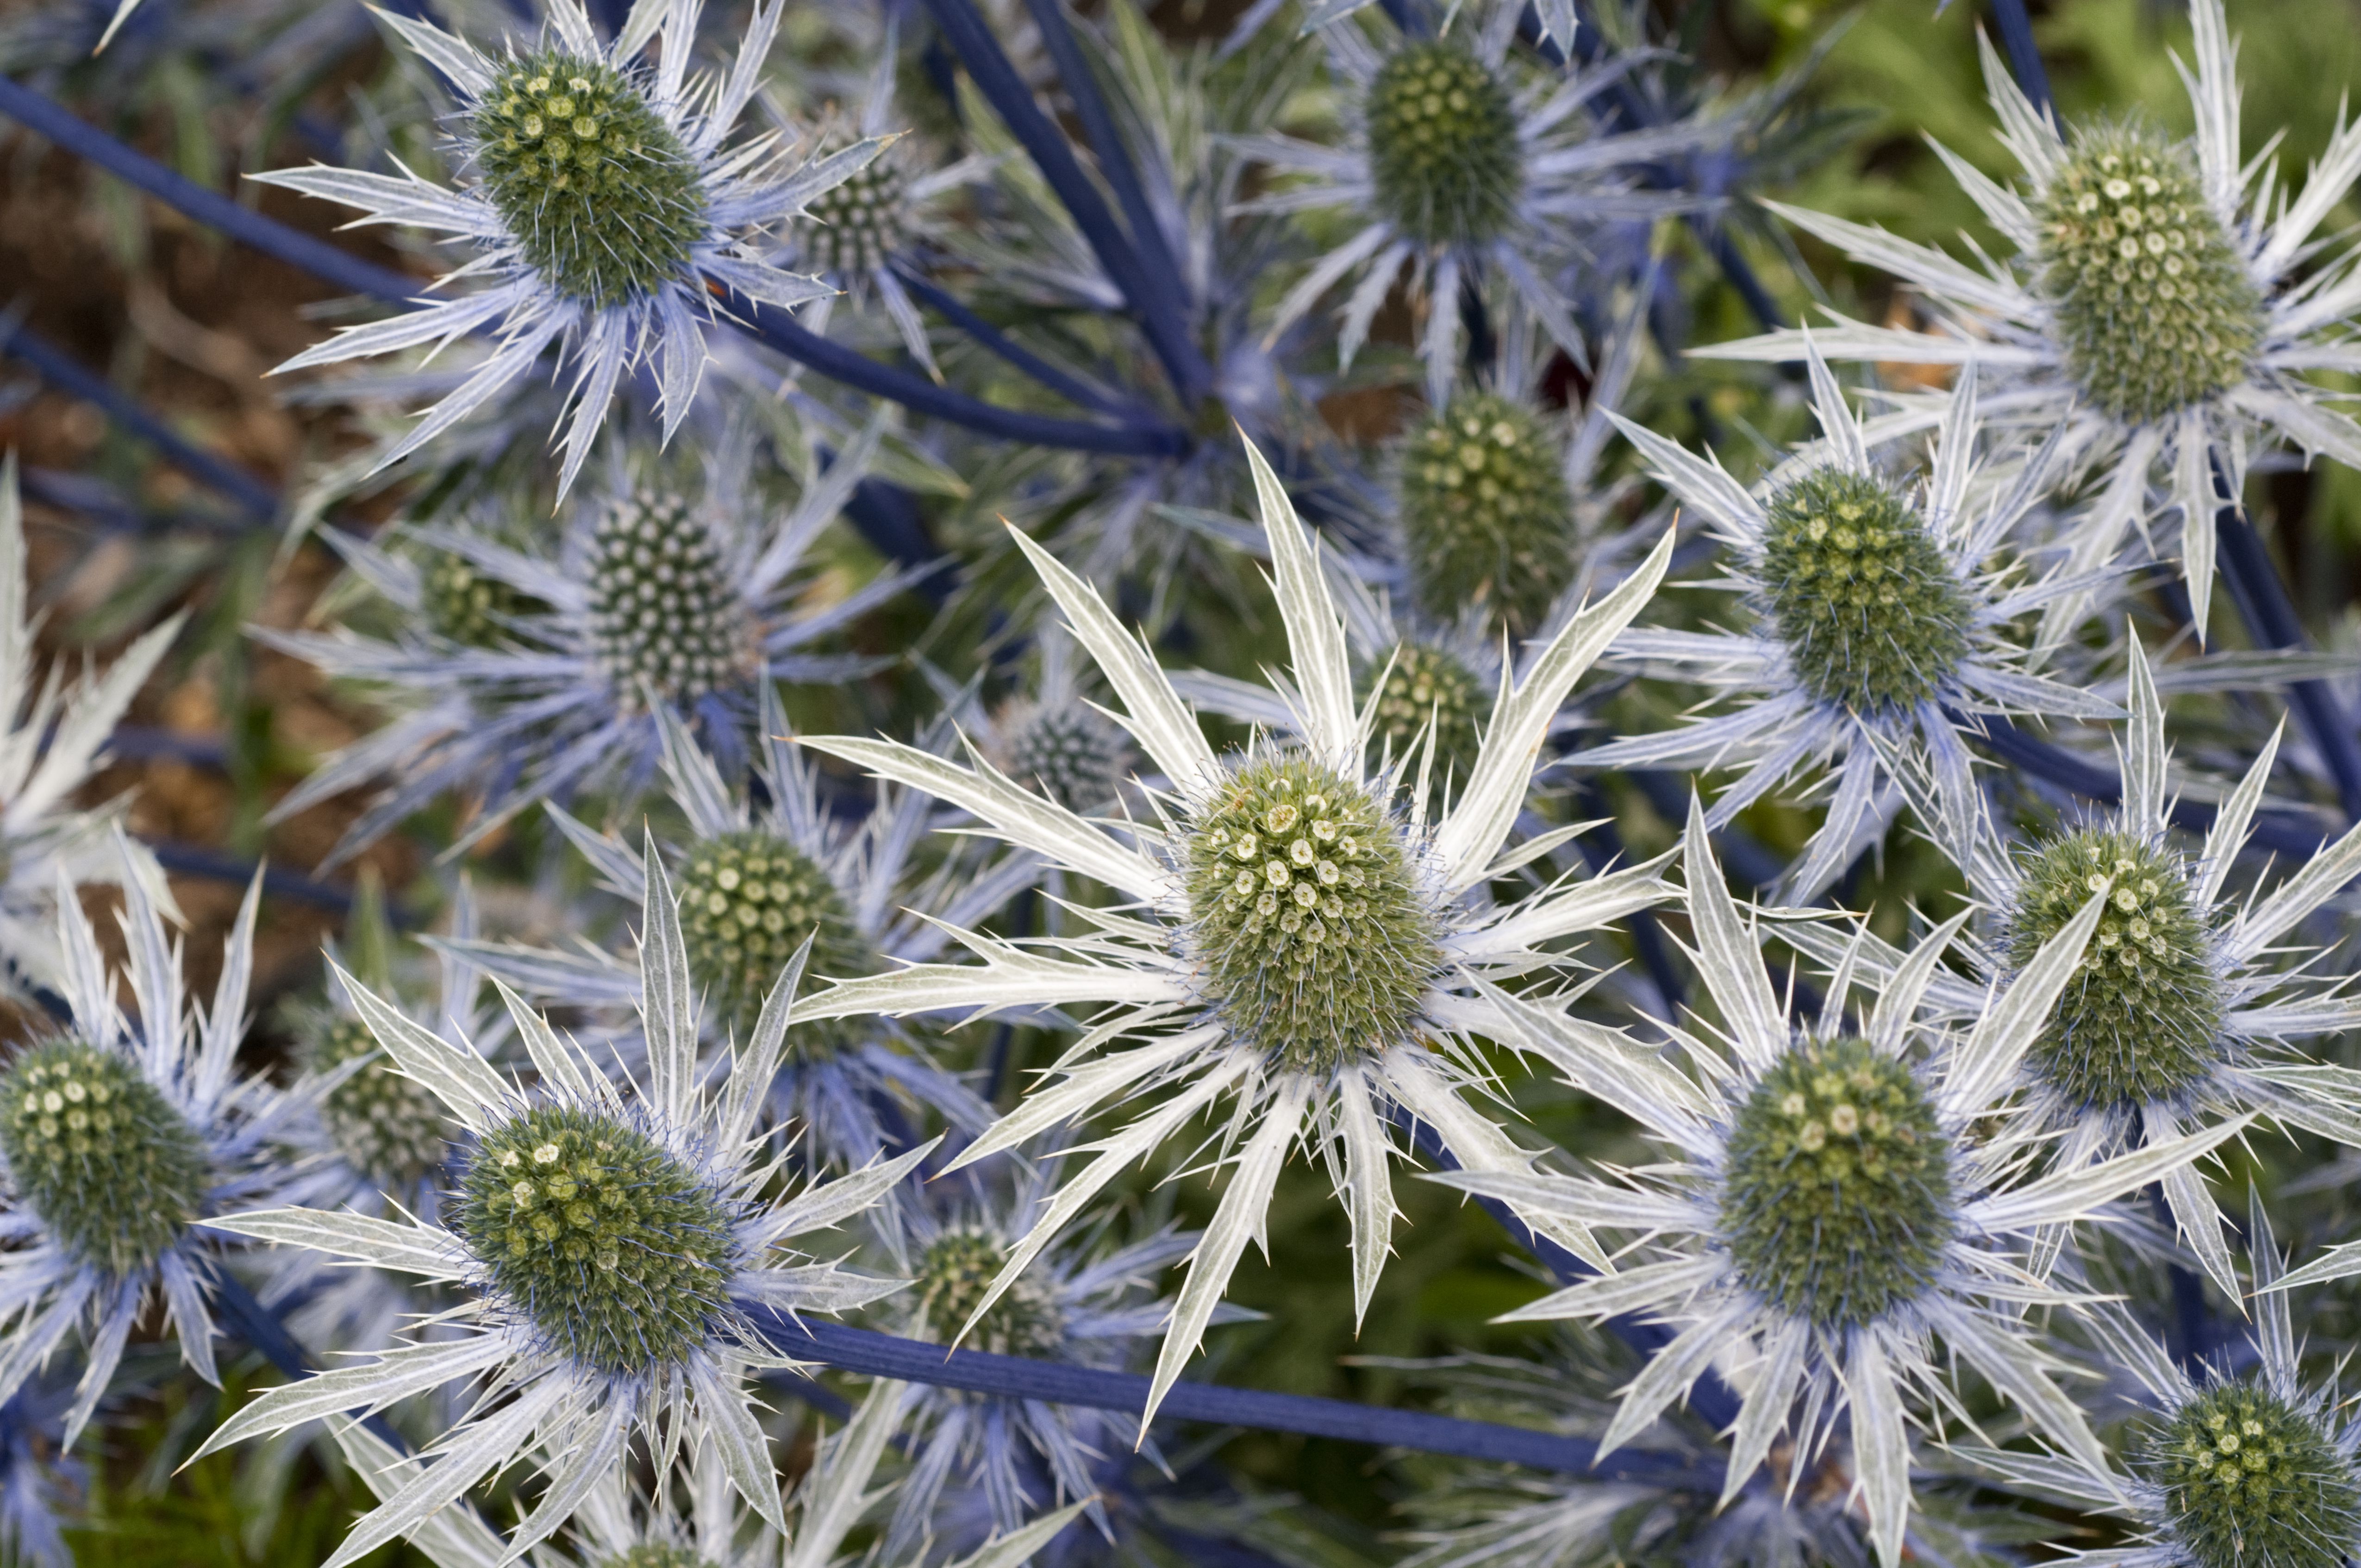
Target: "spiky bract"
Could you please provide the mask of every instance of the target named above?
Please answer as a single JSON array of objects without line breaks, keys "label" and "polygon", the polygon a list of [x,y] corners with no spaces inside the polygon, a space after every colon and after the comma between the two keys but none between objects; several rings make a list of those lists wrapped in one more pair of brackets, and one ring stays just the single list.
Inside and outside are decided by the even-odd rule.
[{"label": "spiky bract", "polygon": [[473,647],[496,647],[511,640],[511,621],[545,610],[549,607],[454,552],[437,551],[425,562],[420,575],[421,609],[429,630],[456,642]]},{"label": "spiky bract", "polygon": [[1289,1067],[1324,1069],[1400,1039],[1443,961],[1433,915],[1421,895],[1401,832],[1365,787],[1302,757],[1254,757],[1236,767],[1214,803],[1191,824],[1185,852],[1194,947],[1208,988],[1239,1032]]},{"label": "spiky bract", "polygon": [[2042,843],[2024,864],[2009,928],[2011,962],[2019,967],[2092,895],[2112,883],[2108,906],[2076,972],[2027,1058],[2037,1073],[2071,1102],[2121,1110],[2182,1092],[2201,1081],[2218,1062],[2225,1004],[2207,929],[2197,912],[2186,872],[2172,854],[2123,832],[2089,828]]},{"label": "spiky bract", "polygon": [[1956,1230],[1948,1145],[1925,1091],[1908,1066],[1856,1038],[1801,1039],[1762,1078],[1736,1114],[1730,1137],[1720,1201],[1721,1234],[1745,1284],[1773,1306],[1828,1329],[1850,1328],[1875,1319],[1928,1288]]},{"label": "spiky bract", "polygon": [[700,1555],[691,1547],[664,1543],[642,1543],[599,1561],[596,1568],[715,1568],[710,1560]]},{"label": "spiky bract", "polygon": [[1406,44],[1386,60],[1368,89],[1365,110],[1371,170],[1379,206],[1407,237],[1429,245],[1477,246],[1494,239],[1510,226],[1525,181],[1523,154],[1512,96],[1495,72],[1455,38]]},{"label": "spiky bract", "polygon": [[2246,380],[2267,324],[2262,299],[2229,232],[2208,201],[2190,152],[2151,129],[2127,125],[2081,134],[2048,185],[2039,209],[2038,288],[2052,314],[2069,373],[2088,399],[2108,415],[2128,422],[2153,422]]},{"label": "spiky bract", "polygon": [[1865,716],[1908,713],[1931,696],[1969,654],[1971,609],[1966,590],[1927,530],[1921,513],[1881,478],[1843,469],[1821,468],[1784,488],[1768,506],[1761,572],[1773,625],[1799,680],[1814,696]]},{"label": "spiky bract", "polygon": [[2361,1477],[2315,1415],[2257,1382],[2219,1382],[2185,1404],[2154,1440],[2144,1468],[2163,1492],[2174,1538],[2200,1568],[2339,1568],[2361,1527]]},{"label": "spiky bract", "polygon": [[730,1208],[709,1184],[647,1135],[608,1113],[560,1106],[526,1110],[486,1134],[464,1177],[457,1226],[500,1290],[557,1352],[582,1365],[612,1376],[642,1375],[676,1365],[693,1349],[709,1341],[725,1309],[724,1290],[734,1245]]},{"label": "spiky bract", "polygon": [[1117,797],[1127,748],[1113,725],[1077,700],[1056,706],[1038,706],[1021,721],[1008,745],[1010,773],[1018,780],[1038,784],[1049,798],[1071,810],[1085,811],[1104,806]]},{"label": "spiky bract", "polygon": [[891,158],[882,158],[807,204],[807,219],[801,237],[807,252],[824,273],[839,276],[862,275],[882,269],[907,239],[907,178]]},{"label": "spiky bract", "polygon": [[1559,448],[1532,412],[1515,401],[1489,393],[1464,392],[1411,432],[1403,458],[1399,510],[1419,607],[1431,617],[1448,623],[1472,606],[1487,606],[1519,631],[1533,630],[1572,576],[1575,564],[1573,499],[1563,474]]},{"label": "spiky bract", "polygon": [[[813,940],[806,983],[870,972],[875,966],[841,894],[825,869],[784,837],[755,828],[703,839],[692,845],[679,872],[682,927],[691,975],[710,1005],[742,1039],[752,1028],[766,998],[807,937]],[[824,1023],[803,1027],[791,1036],[791,1045],[807,1051],[824,1047],[850,1027]]]},{"label": "spiky bract", "polygon": [[486,193],[511,231],[523,258],[558,291],[604,308],[648,292],[682,274],[707,226],[707,199],[697,162],[628,75],[607,64],[555,49],[539,49],[511,60],[476,105],[468,125]]},{"label": "spiky bract", "polygon": [[635,697],[642,679],[675,704],[686,704],[744,678],[752,662],[752,635],[744,612],[743,595],[730,579],[719,543],[686,501],[674,495],[641,490],[616,499],[598,519],[592,535],[589,603],[594,641],[599,663],[626,702]]},{"label": "spiky bract", "polygon": [[[1005,1248],[996,1235],[971,1227],[946,1230],[928,1245],[917,1266],[915,1291],[930,1335],[944,1340],[965,1326],[1005,1261]],[[962,1342],[968,1347],[995,1354],[1042,1358],[1052,1357],[1065,1347],[1066,1316],[1057,1299],[1055,1283],[1026,1275],[1002,1294]]]},{"label": "spiky bract", "polygon": [[360,1018],[336,1017],[309,1043],[307,1066],[315,1073],[327,1073],[359,1057],[373,1058],[326,1094],[321,1104],[322,1120],[336,1151],[353,1168],[391,1191],[408,1190],[444,1162],[448,1150],[446,1113],[426,1087],[393,1069]]},{"label": "spiky bract", "polygon": [[1479,750],[1479,725],[1490,708],[1477,677],[1464,660],[1447,649],[1406,641],[1397,646],[1378,694],[1374,739],[1399,759],[1412,756],[1431,724],[1433,733],[1435,777],[1446,772],[1464,783]]},{"label": "spiky bract", "polygon": [[196,1213],[208,1182],[205,1149],[198,1133],[127,1056],[68,1037],[42,1044],[20,1055],[0,1078],[0,1146],[19,1194],[75,1259],[116,1278],[153,1265],[181,1236]]}]

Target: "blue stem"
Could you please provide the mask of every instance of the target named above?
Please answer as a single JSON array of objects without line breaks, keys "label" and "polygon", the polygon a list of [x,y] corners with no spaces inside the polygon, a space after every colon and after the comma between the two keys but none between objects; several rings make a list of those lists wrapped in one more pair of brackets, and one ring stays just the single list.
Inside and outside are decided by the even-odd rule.
[{"label": "blue stem", "polygon": [[[205,847],[170,840],[142,839],[166,872],[244,885],[253,879],[258,862]],[[280,869],[265,869],[262,881],[266,894],[342,915],[349,914],[353,897],[351,889]],[[388,912],[397,925],[411,925],[415,918],[396,906]]]},{"label": "blue stem", "polygon": [[1122,400],[1044,359],[1012,340],[956,297],[917,272],[897,267],[895,273],[905,288],[924,303],[946,317],[989,351],[1060,396],[1079,405],[1137,425],[1161,423],[1158,417],[1126,406]]},{"label": "blue stem", "polygon": [[[2254,641],[2261,647],[2291,650],[2304,648],[2307,639],[2282,580],[2259,535],[2240,506],[2222,507],[2216,515],[2217,561],[2224,582]],[[2291,682],[2290,704],[2334,784],[2345,821],[2361,821],[2361,738],[2356,738],[2353,719],[2334,690],[2323,680]]]},{"label": "blue stem", "polygon": [[2036,111],[2055,116],[2055,106],[2048,79],[2035,39],[2026,0],[1993,0],[1994,14],[2016,82]]}]

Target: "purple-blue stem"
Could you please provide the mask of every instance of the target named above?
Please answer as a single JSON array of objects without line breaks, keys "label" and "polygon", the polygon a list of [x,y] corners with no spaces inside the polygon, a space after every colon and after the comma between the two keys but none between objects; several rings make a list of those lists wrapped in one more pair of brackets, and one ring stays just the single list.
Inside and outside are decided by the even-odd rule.
[{"label": "purple-blue stem", "polygon": [[1078,405],[1133,424],[1161,422],[1157,416],[1128,406],[1113,394],[1095,387],[1018,345],[956,297],[914,269],[896,265],[895,274],[908,291],[976,340],[981,345],[1052,391]]}]

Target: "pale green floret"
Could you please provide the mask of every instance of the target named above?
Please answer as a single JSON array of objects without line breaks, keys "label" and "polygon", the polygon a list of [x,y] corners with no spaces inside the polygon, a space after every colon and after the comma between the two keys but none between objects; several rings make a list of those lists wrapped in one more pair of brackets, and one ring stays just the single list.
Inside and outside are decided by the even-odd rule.
[{"label": "pale green floret", "polygon": [[687,1547],[663,1543],[643,1543],[600,1561],[597,1568],[716,1568],[711,1561]]},{"label": "pale green floret", "polygon": [[[956,1228],[940,1234],[927,1248],[917,1272],[916,1294],[929,1338],[943,1343],[964,1327],[1005,1261],[1003,1244],[986,1231]],[[1054,1358],[1066,1343],[1066,1320],[1052,1286],[1028,1274],[1008,1288],[962,1343],[966,1347],[994,1354],[1038,1358]]]},{"label": "pale green floret", "polygon": [[1512,225],[1525,181],[1524,158],[1512,96],[1498,76],[1455,38],[1406,44],[1385,61],[1368,89],[1365,112],[1371,173],[1378,206],[1405,237],[1428,246],[1476,246],[1497,238]]},{"label": "pale green floret", "polygon": [[1773,1307],[1833,1332],[1861,1326],[1924,1293],[1932,1285],[1955,1231],[1949,1146],[1927,1095],[1910,1069],[1855,1038],[1804,1038],[1767,1072],[1737,1112],[1729,1143],[1720,1204],[1719,1231],[1745,1285]]},{"label": "pale green floret", "polygon": [[1397,646],[1378,695],[1374,737],[1397,761],[1413,758],[1430,724],[1434,735],[1432,777],[1439,781],[1447,774],[1464,784],[1479,751],[1479,725],[1491,708],[1475,674],[1457,655],[1439,648],[1406,641]]},{"label": "pale green floret", "polygon": [[308,1068],[315,1073],[326,1073],[358,1057],[374,1058],[330,1092],[322,1102],[322,1119],[337,1153],[356,1170],[394,1192],[414,1185],[443,1164],[448,1151],[448,1122],[442,1105],[425,1087],[392,1069],[368,1027],[357,1018],[338,1017],[317,1034],[306,1053]]},{"label": "pale green floret", "polygon": [[536,50],[502,67],[469,117],[469,130],[485,193],[513,236],[523,258],[559,292],[605,309],[686,276],[696,243],[707,232],[707,200],[696,160],[629,77],[606,64],[553,50]]},{"label": "pale green floret", "polygon": [[[692,979],[710,1006],[741,1040],[749,1036],[764,1002],[807,937],[813,943],[801,991],[807,994],[825,978],[840,979],[872,972],[876,967],[840,890],[824,868],[785,839],[760,829],[708,838],[691,847],[678,873],[682,930]],[[799,1027],[789,1036],[792,1048],[806,1056],[837,1047],[855,1026],[850,1022],[829,1021]]]},{"label": "pale green floret", "polygon": [[1009,745],[1010,771],[1018,781],[1037,784],[1048,797],[1072,810],[1086,811],[1105,806],[1118,796],[1127,751],[1113,725],[1077,701],[1060,707],[1036,707],[1023,718]]},{"label": "pale green floret", "polygon": [[461,555],[438,550],[427,559],[421,576],[423,613],[429,630],[456,642],[473,647],[496,647],[514,640],[510,622],[547,609],[547,606],[501,579],[489,575]]},{"label": "pale green floret", "polygon": [[1831,468],[1811,473],[1781,490],[1770,504],[1760,573],[1773,630],[1799,682],[1813,697],[1865,717],[1906,714],[1938,693],[1969,654],[1971,609],[1966,590],[1932,537],[1920,512],[1878,477]]},{"label": "pale green floret", "polygon": [[642,678],[668,701],[684,705],[743,680],[751,671],[752,637],[741,598],[729,576],[721,550],[702,521],[677,498],[643,491],[613,501],[596,524],[591,548],[589,608],[596,657],[626,706],[637,699]]},{"label": "pale green floret", "polygon": [[838,277],[875,271],[906,245],[907,237],[906,177],[889,157],[880,159],[807,203],[804,237],[808,252],[821,272]]},{"label": "pale green floret", "polygon": [[2082,959],[2027,1058],[2036,1073],[2071,1102],[2111,1111],[2126,1110],[2191,1090],[2218,1065],[2225,1002],[2212,954],[2211,936],[2196,909],[2186,872],[2175,856],[2121,833],[2087,828],[2042,843],[2026,861],[2008,926],[2010,963],[2020,970],[2096,893],[2112,886],[2108,904]]},{"label": "pale green floret", "polygon": [[545,1106],[524,1113],[486,1135],[463,1180],[457,1226],[496,1288],[558,1354],[613,1376],[643,1375],[675,1365],[711,1335],[727,1309],[726,1291],[734,1241],[730,1212],[719,1194],[648,1136],[608,1114]]},{"label": "pale green floret", "polygon": [[16,1058],[0,1079],[0,1146],[19,1197],[73,1259],[117,1278],[148,1268],[177,1242],[198,1212],[207,1185],[207,1160],[201,1135],[128,1058],[71,1038],[38,1045]]},{"label": "pale green floret", "polygon": [[1193,946],[1206,987],[1238,1033],[1288,1068],[1321,1070],[1384,1049],[1411,1033],[1424,992],[1444,963],[1433,916],[1420,892],[1402,833],[1364,787],[1299,757],[1246,760],[1229,778],[1218,803],[1191,822],[1185,848]]},{"label": "pale green floret", "polygon": [[2243,382],[2267,326],[2263,302],[2231,234],[2206,200],[2190,152],[2147,127],[2114,126],[2082,134],[2035,209],[2040,234],[2038,289],[2050,308],[2070,373],[2092,403],[2114,419],[2135,422],[2159,420]]},{"label": "pale green floret", "polygon": [[1573,499],[1563,474],[1561,447],[1532,412],[1512,400],[1487,393],[1462,393],[1411,433],[1402,461],[1399,510],[1419,607],[1439,622],[1455,620],[1470,606],[1485,607],[1520,633],[1534,630],[1575,571]]},{"label": "pale green floret", "polygon": [[2361,1533],[2361,1477],[2316,1416],[2254,1383],[2224,1383],[2191,1399],[2155,1440],[2143,1468],[2164,1491],[2172,1537],[2198,1568],[2342,1568]]}]

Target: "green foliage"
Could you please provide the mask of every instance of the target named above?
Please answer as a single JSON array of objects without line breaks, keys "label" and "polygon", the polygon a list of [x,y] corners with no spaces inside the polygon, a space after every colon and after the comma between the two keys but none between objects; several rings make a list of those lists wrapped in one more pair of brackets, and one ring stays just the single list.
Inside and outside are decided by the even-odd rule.
[{"label": "green foliage", "polygon": [[[802,989],[807,993],[826,978],[844,978],[873,971],[875,957],[856,928],[841,894],[824,868],[782,837],[757,829],[701,839],[691,848],[678,873],[683,933],[692,979],[741,1039],[752,1029],[763,1003],[807,938],[813,940]],[[856,1025],[830,1021],[800,1026],[790,1036],[791,1047],[806,1054],[835,1048]]]},{"label": "green foliage", "polygon": [[1935,694],[1969,653],[1970,609],[1966,593],[1918,513],[1881,478],[1825,467],[1783,488],[1771,503],[1761,571],[1775,631],[1805,688],[1818,699],[1865,715],[1905,715]]},{"label": "green foliage", "polygon": [[1532,411],[1517,402],[1488,393],[1463,392],[1411,432],[1402,456],[1398,507],[1419,608],[1438,620],[1453,620],[1471,606],[1486,607],[1518,632],[1532,632],[1572,576],[1575,558],[1573,500],[1562,471],[1561,446]]},{"label": "green foliage", "polygon": [[197,1212],[208,1182],[204,1145],[184,1117],[125,1055],[74,1039],[58,1039],[17,1056],[0,1078],[0,1145],[17,1191],[62,1245],[82,1261],[118,1277],[151,1266],[178,1239]]},{"label": "green foliage", "polygon": [[1455,38],[1408,43],[1389,55],[1369,87],[1365,114],[1378,206],[1405,236],[1428,245],[1474,246],[1488,242],[1511,226],[1525,178],[1515,109],[1506,84]]},{"label": "green foliage", "polygon": [[1778,1309],[1833,1331],[1858,1326],[1917,1296],[1931,1284],[1952,1234],[1950,1150],[1923,1089],[1908,1066],[1850,1037],[1800,1040],[1763,1077],[1735,1114],[1721,1195],[1720,1232],[1745,1284]]},{"label": "green foliage", "polygon": [[1209,987],[1240,1034],[1288,1066],[1324,1069],[1402,1039],[1442,959],[1433,916],[1422,897],[1401,834],[1365,788],[1301,757],[1257,757],[1235,767],[1217,803],[1191,823],[1184,844],[1194,947]]},{"label": "green foliage", "polygon": [[730,1213],[722,1198],[681,1162],[642,1133],[605,1114],[564,1107],[540,1107],[526,1112],[486,1134],[464,1177],[456,1224],[497,1287],[559,1354],[604,1373],[631,1376],[674,1365],[709,1335],[725,1309],[728,1264],[735,1246]]},{"label": "green foliage", "polygon": [[2207,1389],[2182,1408],[2155,1440],[2144,1468],[2165,1491],[2174,1538],[2199,1568],[2336,1568],[2347,1560],[2361,1531],[2361,1482],[2351,1457],[2337,1447],[2317,1413],[2291,1404],[2257,1382],[2224,1382]]},{"label": "green foliage", "polygon": [[609,65],[544,49],[511,60],[476,106],[468,126],[486,194],[509,226],[525,260],[560,291],[601,308],[617,305],[681,275],[706,227],[706,200],[697,164],[632,81]]},{"label": "green foliage", "polygon": [[628,703],[644,680],[667,700],[686,705],[743,677],[752,663],[751,629],[719,544],[686,502],[675,494],[642,491],[613,500],[594,525],[590,615],[599,663]]},{"label": "green foliage", "polygon": [[2017,902],[2009,917],[2010,961],[2019,969],[2097,893],[2112,885],[2107,907],[2076,972],[2027,1058],[2037,1073],[2068,1100],[2103,1109],[2125,1110],[2188,1090],[2220,1061],[2219,1036],[2224,1007],[2207,931],[2194,905],[2186,870],[2173,853],[2119,832],[2085,828],[2041,842],[2023,864]]}]

